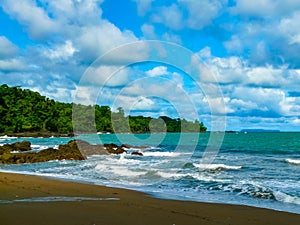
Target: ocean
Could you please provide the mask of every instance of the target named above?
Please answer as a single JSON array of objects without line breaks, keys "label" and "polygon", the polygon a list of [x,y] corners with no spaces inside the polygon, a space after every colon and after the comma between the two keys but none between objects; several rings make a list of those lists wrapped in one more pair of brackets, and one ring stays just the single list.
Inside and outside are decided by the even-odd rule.
[{"label": "ocean", "polygon": [[[143,134],[87,134],[77,137],[93,144],[106,143],[126,144],[144,146],[143,148],[128,148],[126,154],[116,155],[93,155],[82,161],[63,160],[42,163],[9,165],[0,164],[0,171],[37,175],[60,179],[138,190],[160,198],[245,205],[260,207],[300,214],[300,133],[287,132],[269,133],[225,133],[222,144],[209,163],[204,163],[203,159],[211,132],[197,134],[193,133]],[[0,145],[24,140],[28,140],[32,143],[33,151],[38,151],[50,147],[57,148],[59,144],[65,144],[74,138],[14,138],[3,136],[0,140]],[[144,156],[131,155],[133,151],[141,151]]]}]

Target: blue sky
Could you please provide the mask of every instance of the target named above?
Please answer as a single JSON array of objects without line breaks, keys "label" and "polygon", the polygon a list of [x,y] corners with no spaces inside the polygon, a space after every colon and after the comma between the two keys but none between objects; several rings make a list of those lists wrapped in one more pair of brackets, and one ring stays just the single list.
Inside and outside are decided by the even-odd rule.
[{"label": "blue sky", "polygon": [[[225,105],[223,110],[219,110],[218,114],[226,116],[227,130],[239,130],[245,128],[279,129],[289,131],[300,131],[300,0],[263,0],[259,1],[237,0],[169,0],[165,1],[151,0],[62,0],[0,0],[0,82],[13,86],[18,85],[35,91],[59,101],[70,102],[79,91],[86,104],[93,104],[91,95],[93,90],[101,90],[96,103],[110,105],[114,110],[120,106],[133,115],[141,114],[152,116],[167,115],[172,117],[183,116],[189,119],[194,119],[193,112],[196,112],[198,118],[210,128],[211,114],[210,104],[217,108],[220,101],[219,97],[208,96],[199,88],[191,77],[177,68],[159,63],[143,63],[119,69],[119,59],[113,58],[99,70],[94,70],[95,77],[81,88],[80,80],[91,64],[101,55],[121,45],[146,40],[155,40],[171,42],[188,49],[205,63],[218,82],[207,81],[204,85],[217,86],[222,90],[222,100]],[[121,56],[143,59],[145,52],[132,49]],[[99,71],[109,74],[117,70],[119,71],[109,78],[99,75]],[[188,100],[192,105],[187,105]]]}]

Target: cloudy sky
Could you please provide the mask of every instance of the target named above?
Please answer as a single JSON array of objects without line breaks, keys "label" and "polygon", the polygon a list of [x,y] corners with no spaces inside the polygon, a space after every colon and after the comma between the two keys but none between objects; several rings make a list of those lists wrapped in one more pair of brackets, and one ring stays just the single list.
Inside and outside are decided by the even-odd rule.
[{"label": "cloudy sky", "polygon": [[[227,130],[239,130],[245,128],[279,129],[289,131],[300,131],[300,0],[263,0],[259,1],[239,0],[121,0],[0,0],[0,83],[31,89],[56,100],[67,102],[73,101],[75,96],[87,104],[97,103],[111,106],[114,110],[121,105],[127,113],[155,116],[166,115],[173,117],[182,116],[192,120],[196,117],[210,127],[212,113],[226,116]],[[141,43],[147,40],[156,40],[174,43],[186,49],[203,62],[214,79],[201,79],[202,86],[187,72],[173,65],[159,62],[146,62],[150,54]],[[96,59],[111,51],[114,52],[99,65],[92,64]],[[205,87],[218,87],[222,92],[222,96],[209,93]],[[139,43],[121,51],[115,49],[129,43]],[[124,66],[124,62],[134,62],[140,63]],[[179,61],[182,53],[174,53]]]}]

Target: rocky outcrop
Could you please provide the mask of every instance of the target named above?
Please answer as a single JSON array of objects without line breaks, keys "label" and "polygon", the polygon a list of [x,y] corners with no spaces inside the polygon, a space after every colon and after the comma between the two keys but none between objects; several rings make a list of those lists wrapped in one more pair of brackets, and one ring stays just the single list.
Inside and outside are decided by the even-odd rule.
[{"label": "rocky outcrop", "polygon": [[49,148],[38,152],[30,152],[31,148],[30,145],[32,144],[28,141],[24,141],[22,142],[17,142],[13,144],[7,144],[3,146],[0,146],[0,163],[10,164],[31,163],[40,162],[44,162],[52,160],[64,160],[62,159],[82,160],[86,158],[81,154],[74,140],[65,145],[60,145],[58,149]]},{"label": "rocky outcrop", "polygon": [[124,150],[124,147],[116,145],[116,144],[111,143],[109,144],[104,144],[104,146],[106,149],[106,151],[110,154],[121,154],[125,152],[125,153],[128,151]]},{"label": "rocky outcrop", "polygon": [[6,144],[2,146],[0,146],[0,155],[4,153],[9,153],[13,151],[24,152],[22,151],[27,151],[31,150],[31,143],[28,141],[21,141],[23,142],[18,142],[11,144]]},{"label": "rocky outcrop", "polygon": [[126,151],[123,146],[119,146],[114,144],[92,145],[87,142],[80,140],[70,140],[67,144],[59,145],[58,149],[50,148],[45,149],[38,152],[31,152],[31,143],[28,141],[17,142],[12,144],[6,144],[0,147],[0,163],[11,164],[27,163],[44,162],[52,160],[64,160],[62,159],[71,160],[84,160],[87,156],[92,155],[117,154],[122,154]]},{"label": "rocky outcrop", "polygon": [[132,155],[143,156],[143,153],[141,152],[135,151],[130,154]]}]

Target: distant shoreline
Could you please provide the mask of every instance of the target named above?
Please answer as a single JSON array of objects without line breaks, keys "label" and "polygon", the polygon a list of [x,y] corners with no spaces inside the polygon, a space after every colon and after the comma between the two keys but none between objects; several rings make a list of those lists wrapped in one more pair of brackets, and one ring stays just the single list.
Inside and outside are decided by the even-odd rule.
[{"label": "distant shoreline", "polygon": [[31,138],[29,137],[38,138],[42,138],[59,137],[73,137],[75,136],[74,133],[66,133],[50,132],[46,132],[40,131],[42,132],[29,132],[11,133],[0,133],[0,136],[16,137],[20,138],[25,137]]},{"label": "distant shoreline", "polygon": [[[31,138],[31,137],[36,138],[41,138],[60,137],[74,137],[78,135],[79,134],[93,134],[92,132],[74,133],[66,133],[50,132],[46,132],[40,131],[42,132],[30,132],[12,133],[0,133],[0,137],[2,136],[15,137],[20,138],[24,137]],[[119,133],[101,132],[97,132],[97,134],[128,134],[126,133]],[[182,132],[185,133],[209,133],[209,131],[205,131],[207,132]],[[147,133],[129,133],[132,134],[152,134],[154,133],[149,133],[145,132]],[[180,132],[165,132],[168,133],[182,133]]]}]

